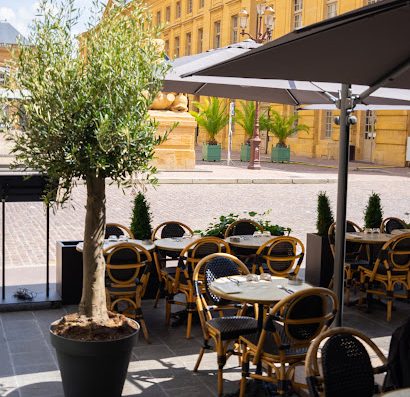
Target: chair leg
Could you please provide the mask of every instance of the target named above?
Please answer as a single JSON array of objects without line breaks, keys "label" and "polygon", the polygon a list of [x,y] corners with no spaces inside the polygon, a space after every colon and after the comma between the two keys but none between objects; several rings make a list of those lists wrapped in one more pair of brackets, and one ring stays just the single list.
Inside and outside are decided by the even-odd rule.
[{"label": "chair leg", "polygon": [[242,359],[242,376],[240,382],[240,392],[239,397],[245,397],[246,389],[247,378],[249,375],[249,359],[248,355],[246,351],[246,347],[244,347],[244,353]]},{"label": "chair leg", "polygon": [[186,338],[189,339],[191,338],[192,322],[193,313],[190,311],[188,311],[187,320]]},{"label": "chair leg", "polygon": [[154,306],[152,307],[157,308],[161,293],[161,291],[160,286],[157,291],[155,300],[154,305]]},{"label": "chair leg", "polygon": [[198,358],[197,359],[195,366],[193,370],[193,372],[197,372],[200,364],[202,360],[205,350],[205,347],[201,347]]},{"label": "chair leg", "polygon": [[387,321],[390,322],[391,320],[392,315],[393,299],[391,298],[387,298]]},{"label": "chair leg", "polygon": [[138,320],[141,326],[143,332],[144,338],[148,344],[151,344],[151,342],[149,338],[149,335],[144,318],[143,317]]},{"label": "chair leg", "polygon": [[165,322],[165,323],[168,327],[170,325],[171,317],[171,303],[168,297],[166,299]]},{"label": "chair leg", "polygon": [[217,358],[218,368],[218,397],[221,397],[223,394],[223,369],[226,363],[226,355],[222,341],[219,337],[216,341]]}]

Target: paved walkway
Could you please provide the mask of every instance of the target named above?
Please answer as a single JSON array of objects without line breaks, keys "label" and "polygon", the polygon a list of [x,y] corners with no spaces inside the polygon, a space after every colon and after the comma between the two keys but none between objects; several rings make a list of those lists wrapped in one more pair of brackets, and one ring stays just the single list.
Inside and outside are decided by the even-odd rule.
[{"label": "paved walkway", "polygon": [[[201,344],[201,329],[196,323],[193,328],[193,339],[185,340],[185,326],[174,328],[164,327],[164,302],[156,309],[152,309],[152,301],[144,301],[143,309],[153,344],[147,345],[141,337],[133,353],[124,390],[123,396],[166,397],[203,397],[216,396],[216,353],[206,352],[197,375],[192,372]],[[9,397],[63,397],[62,385],[54,351],[50,344],[48,332],[50,323],[68,312],[74,311],[75,307],[67,307],[63,309],[29,312],[0,313],[0,396]],[[404,318],[410,315],[409,305],[401,305],[393,314],[393,321],[389,324],[384,320],[386,311],[377,309],[371,314],[366,314],[356,308],[346,308],[344,325],[360,329],[373,339],[386,354],[392,330],[403,322]],[[237,390],[241,372],[236,357],[231,357],[227,364],[224,377],[225,381],[224,389],[227,394]]]}]

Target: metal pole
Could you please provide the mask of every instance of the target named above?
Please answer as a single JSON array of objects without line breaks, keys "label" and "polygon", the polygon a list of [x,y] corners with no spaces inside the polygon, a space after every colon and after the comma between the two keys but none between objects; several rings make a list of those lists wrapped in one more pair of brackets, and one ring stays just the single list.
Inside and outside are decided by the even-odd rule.
[{"label": "metal pole", "polygon": [[342,326],[343,320],[344,284],[345,243],[346,223],[347,194],[348,182],[349,144],[349,138],[350,130],[348,110],[350,106],[349,102],[350,90],[350,86],[346,84],[342,84],[341,95],[339,105],[341,114],[340,115],[339,159],[338,174],[337,208],[335,242],[334,286],[335,292],[339,300],[339,309],[336,318],[335,326]]},{"label": "metal pole", "polygon": [[255,116],[254,129],[253,138],[251,139],[250,160],[248,167],[248,169],[261,169],[260,160],[260,148],[261,140],[259,134],[259,102],[255,102]]},{"label": "metal pole", "polygon": [[5,200],[3,197],[2,202],[2,299],[5,300],[5,294],[6,290],[5,283],[5,236]]},{"label": "metal pole", "polygon": [[49,219],[49,205],[47,205],[46,212],[46,296],[48,299],[49,295],[49,228],[50,224]]},{"label": "metal pole", "polygon": [[233,117],[235,114],[235,102],[231,100],[230,102],[229,113],[228,137],[228,147],[227,160],[227,164],[228,166],[232,164],[231,158],[232,142],[232,138],[234,126],[233,121]]}]

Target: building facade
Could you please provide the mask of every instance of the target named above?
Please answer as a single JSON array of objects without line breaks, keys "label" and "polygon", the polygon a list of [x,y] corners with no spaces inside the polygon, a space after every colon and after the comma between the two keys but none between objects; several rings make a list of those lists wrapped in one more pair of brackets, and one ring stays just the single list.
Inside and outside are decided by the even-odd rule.
[{"label": "building facade", "polygon": [[[147,0],[155,22],[164,26],[163,35],[166,50],[171,58],[194,54],[243,40],[247,36],[242,36],[239,24],[239,13],[244,8],[249,12],[249,22],[247,30],[254,35],[256,28],[256,0]],[[410,130],[410,111],[357,111],[358,123],[351,129],[351,158],[383,165],[405,166],[406,162],[406,148]],[[273,40],[294,30],[375,2],[377,0],[272,0],[267,3],[275,9],[275,22],[272,34]],[[317,110],[299,112],[301,122],[311,127],[309,133],[301,132],[288,140],[293,154],[313,158],[338,158],[338,127],[333,122],[333,118],[337,115],[337,111]],[[238,150],[246,138],[240,127],[236,125],[233,140],[233,149]],[[262,151],[269,153],[271,146],[276,144],[275,139],[262,132]],[[286,114],[291,114],[296,110],[290,106],[273,105],[276,109]],[[223,131],[217,138],[223,146],[227,147],[227,131]],[[201,143],[207,139],[205,133],[200,130],[196,142]],[[300,59],[301,65],[306,60]]]}]

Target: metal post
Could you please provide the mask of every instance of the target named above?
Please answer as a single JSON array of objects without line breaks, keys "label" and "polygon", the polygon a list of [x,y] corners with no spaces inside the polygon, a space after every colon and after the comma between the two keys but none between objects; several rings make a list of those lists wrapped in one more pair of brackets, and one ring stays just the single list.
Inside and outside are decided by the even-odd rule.
[{"label": "metal post", "polygon": [[227,164],[228,166],[232,164],[231,156],[232,146],[232,139],[233,131],[234,127],[233,118],[235,114],[235,102],[231,100],[230,102],[229,111],[229,116],[228,137],[228,147],[227,160]]},{"label": "metal post", "polygon": [[350,106],[349,102],[350,88],[349,84],[342,84],[341,95],[339,105],[341,114],[340,115],[339,159],[338,174],[337,209],[335,240],[335,253],[334,276],[334,289],[339,301],[339,309],[336,317],[335,326],[342,326],[343,320],[344,284],[345,243],[346,223],[347,194],[348,182],[349,144],[350,132],[349,117],[348,110]]},{"label": "metal post", "polygon": [[50,227],[49,214],[49,205],[47,205],[46,212],[46,296],[48,299],[49,295],[49,231]]},{"label": "metal post", "polygon": [[250,161],[247,169],[261,169],[260,160],[260,148],[261,140],[259,134],[259,102],[255,102],[255,116],[254,129],[253,138],[249,141],[251,141],[250,156]]},{"label": "metal post", "polygon": [[2,299],[5,300],[5,294],[6,290],[5,281],[5,254],[6,256],[5,247],[5,200],[3,197],[2,202]]}]

